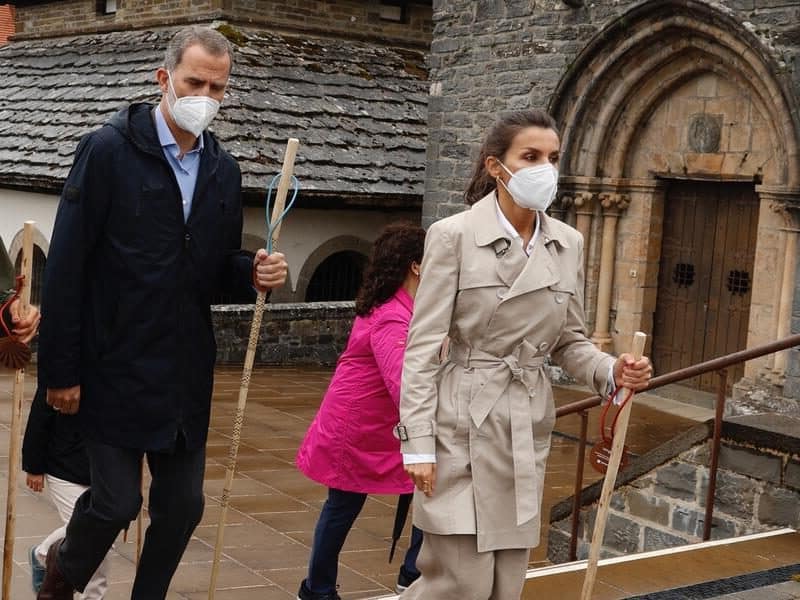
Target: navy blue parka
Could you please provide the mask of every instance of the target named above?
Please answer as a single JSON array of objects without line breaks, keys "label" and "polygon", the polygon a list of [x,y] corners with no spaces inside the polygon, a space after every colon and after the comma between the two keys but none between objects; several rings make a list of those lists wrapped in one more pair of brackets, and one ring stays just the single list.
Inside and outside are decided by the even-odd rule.
[{"label": "navy blue parka", "polygon": [[209,306],[214,292],[224,291],[252,301],[252,255],[240,250],[242,225],[241,174],[237,163],[207,130],[190,216],[184,224],[180,188],[158,140],[151,104],[133,104],[112,117],[107,124],[81,139],[61,197],[45,272],[39,346],[39,377],[51,388],[82,387],[78,417],[87,438],[118,447],[158,451],[172,449],[181,433],[189,450],[204,446],[207,436],[216,349]]}]

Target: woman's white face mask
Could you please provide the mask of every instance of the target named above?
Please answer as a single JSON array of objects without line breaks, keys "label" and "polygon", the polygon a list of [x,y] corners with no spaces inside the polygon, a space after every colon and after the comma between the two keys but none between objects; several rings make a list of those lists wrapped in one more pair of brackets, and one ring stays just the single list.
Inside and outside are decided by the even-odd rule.
[{"label": "woman's white face mask", "polygon": [[217,100],[206,96],[186,96],[178,98],[173,85],[170,73],[168,71],[169,86],[167,99],[170,112],[173,119],[178,126],[185,131],[192,133],[195,137],[199,137],[212,121],[218,112],[220,104]]},{"label": "woman's white face mask", "polygon": [[505,187],[516,204],[529,210],[544,211],[549,207],[555,198],[557,193],[558,171],[553,165],[549,163],[520,169],[513,173],[502,163],[498,160],[503,169],[511,176],[508,185],[498,177],[498,181]]}]

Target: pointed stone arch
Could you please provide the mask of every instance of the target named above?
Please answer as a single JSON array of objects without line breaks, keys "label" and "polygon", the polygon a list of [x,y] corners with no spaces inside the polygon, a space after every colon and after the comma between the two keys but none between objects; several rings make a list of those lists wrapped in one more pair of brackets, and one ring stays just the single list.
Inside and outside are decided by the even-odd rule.
[{"label": "pointed stone arch", "polygon": [[[580,53],[558,84],[548,108],[562,127],[561,204],[587,241],[586,307],[595,343],[621,352],[636,329],[652,332],[657,302],[663,227],[668,190],[674,180],[733,182],[748,182],[757,197],[758,229],[746,345],[753,346],[788,334],[792,305],[800,196],[800,113],[790,71],[781,56],[730,10],[698,0],[651,0],[642,2],[604,27]],[[786,362],[780,357],[750,362],[744,376],[753,380],[768,372],[772,383],[781,384]]]},{"label": "pointed stone arch", "polygon": [[798,152],[800,118],[786,65],[776,58],[758,37],[730,15],[697,0],[651,0],[632,9],[598,33],[580,54],[558,85],[550,104],[550,111],[562,125],[562,170],[566,175],[609,178],[628,177],[626,151],[632,147],[631,140],[661,99],[683,83],[707,72],[730,78],[751,91],[756,102],[764,111],[779,162],[764,184],[800,187],[800,156]]}]

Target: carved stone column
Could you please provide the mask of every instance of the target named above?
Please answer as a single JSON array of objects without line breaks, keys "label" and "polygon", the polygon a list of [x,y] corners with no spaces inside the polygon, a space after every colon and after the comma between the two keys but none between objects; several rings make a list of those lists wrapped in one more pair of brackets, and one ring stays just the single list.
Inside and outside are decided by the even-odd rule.
[{"label": "carved stone column", "polygon": [[575,194],[573,201],[575,207],[576,219],[576,228],[582,235],[584,239],[584,267],[586,270],[589,254],[591,229],[593,213],[593,199],[596,195],[586,192],[582,192]]},{"label": "carved stone column", "polygon": [[594,334],[591,339],[601,350],[607,351],[611,350],[612,340],[609,328],[611,297],[617,236],[617,225],[619,217],[630,202],[628,196],[623,194],[603,192],[598,195],[603,211],[603,225],[600,270],[598,289],[598,295]]},{"label": "carved stone column", "polygon": [[[797,262],[798,232],[800,232],[797,228],[797,207],[781,202],[772,204],[772,208],[782,216],[786,225],[782,230],[784,234],[784,247],[783,266],[780,284],[779,300],[776,323],[775,339],[780,339],[787,336],[791,333],[791,323],[792,307],[795,288],[795,274]],[[775,384],[782,385],[785,375],[788,351],[783,351],[775,354],[772,370],[772,379]]]},{"label": "carved stone column", "polygon": [[547,212],[553,217],[566,223],[569,210],[573,203],[573,198],[571,193],[560,193]]}]

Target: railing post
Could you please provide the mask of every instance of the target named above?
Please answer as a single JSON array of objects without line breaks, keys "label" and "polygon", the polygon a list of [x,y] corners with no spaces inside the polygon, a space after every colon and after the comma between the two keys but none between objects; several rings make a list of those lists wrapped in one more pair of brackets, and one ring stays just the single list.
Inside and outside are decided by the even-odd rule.
[{"label": "railing post", "polygon": [[578,531],[581,504],[582,486],[585,455],[585,448],[587,440],[588,422],[588,413],[585,409],[579,412],[581,419],[581,429],[578,453],[572,512],[571,530],[571,534],[569,550],[569,560],[573,561],[577,560]]},{"label": "railing post", "polygon": [[706,502],[703,540],[707,541],[710,539],[713,515],[717,472],[721,439],[721,433],[725,402],[725,397],[727,381],[727,369],[722,369],[717,372],[719,378],[717,396],[715,407],[714,429],[713,433]]}]

